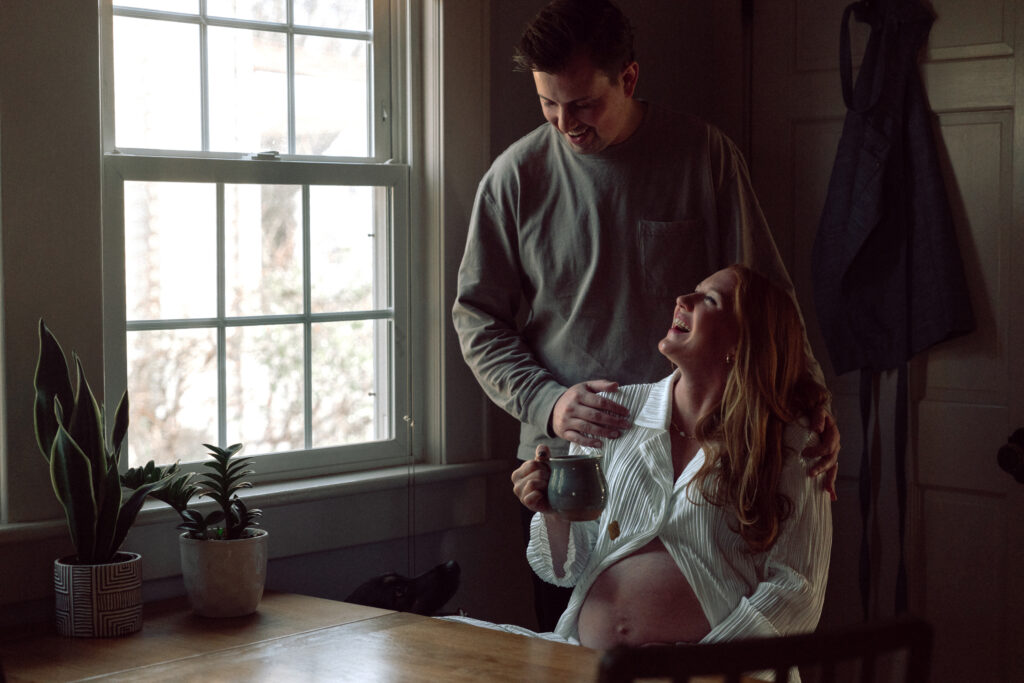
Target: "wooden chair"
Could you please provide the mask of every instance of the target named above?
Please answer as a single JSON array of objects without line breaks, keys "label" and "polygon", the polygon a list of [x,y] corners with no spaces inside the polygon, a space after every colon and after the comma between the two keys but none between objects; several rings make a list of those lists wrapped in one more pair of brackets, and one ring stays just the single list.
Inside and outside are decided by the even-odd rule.
[{"label": "wooden chair", "polygon": [[618,647],[604,652],[599,667],[599,683],[620,683],[640,678],[657,678],[675,681],[721,681],[728,683],[770,680],[768,672],[774,672],[776,682],[789,681],[790,667],[800,667],[805,682],[836,683],[924,683],[928,680],[932,643],[932,628],[920,618],[906,616],[884,621],[860,624],[836,630],[771,638],[762,638],[696,645],[661,645],[642,647]]}]

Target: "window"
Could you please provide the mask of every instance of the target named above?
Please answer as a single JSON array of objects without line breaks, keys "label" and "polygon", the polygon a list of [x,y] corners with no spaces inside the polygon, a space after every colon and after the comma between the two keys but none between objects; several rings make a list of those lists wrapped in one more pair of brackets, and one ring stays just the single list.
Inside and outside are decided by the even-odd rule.
[{"label": "window", "polygon": [[277,477],[404,462],[410,451],[403,421],[409,406],[408,166],[402,161],[401,41],[393,39],[391,26],[400,25],[399,9],[385,0],[116,0],[111,9],[108,71],[114,84],[104,103],[114,122],[105,133],[105,262],[123,264],[104,273],[108,357],[108,386],[127,386],[131,408],[129,465],[204,459],[203,443],[246,443],[246,455],[260,455],[259,473]]}]

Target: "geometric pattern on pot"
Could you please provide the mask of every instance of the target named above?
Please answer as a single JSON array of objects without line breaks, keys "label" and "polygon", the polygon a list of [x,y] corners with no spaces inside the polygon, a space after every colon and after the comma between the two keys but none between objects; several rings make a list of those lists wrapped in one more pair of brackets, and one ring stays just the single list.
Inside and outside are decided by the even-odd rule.
[{"label": "geometric pattern on pot", "polygon": [[142,628],[141,556],[134,553],[119,552],[113,563],[94,565],[66,564],[71,558],[63,558],[54,563],[55,610],[57,631],[60,635],[80,637],[115,637],[135,633]]}]

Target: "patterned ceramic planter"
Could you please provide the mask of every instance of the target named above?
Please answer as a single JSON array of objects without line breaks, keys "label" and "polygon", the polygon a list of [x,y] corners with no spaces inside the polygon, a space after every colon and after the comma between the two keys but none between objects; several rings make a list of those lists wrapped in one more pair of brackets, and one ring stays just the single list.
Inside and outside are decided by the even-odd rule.
[{"label": "patterned ceramic planter", "polygon": [[56,624],[58,635],[78,637],[112,637],[129,635],[142,629],[142,589],[141,556],[135,553],[119,552],[110,564],[72,564],[73,556],[55,560],[54,571]]},{"label": "patterned ceramic planter", "polygon": [[187,532],[179,537],[183,578],[192,609],[197,615],[209,617],[230,617],[246,615],[256,611],[262,596],[266,577],[268,532],[262,529],[251,529],[253,536],[234,540],[198,540],[189,538]]}]

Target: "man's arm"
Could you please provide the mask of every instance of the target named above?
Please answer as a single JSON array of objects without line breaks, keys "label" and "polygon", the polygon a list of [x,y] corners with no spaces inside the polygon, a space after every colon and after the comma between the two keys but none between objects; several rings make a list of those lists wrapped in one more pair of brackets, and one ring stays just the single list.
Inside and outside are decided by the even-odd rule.
[{"label": "man's arm", "polygon": [[[523,275],[519,265],[517,237],[512,215],[497,203],[487,189],[485,178],[475,200],[466,246],[458,276],[456,297],[452,311],[452,318],[464,358],[488,397],[500,407],[522,422],[528,422],[542,429],[546,427],[552,406],[565,389],[537,359],[520,334],[516,318],[523,296]],[[547,407],[538,409],[538,403]]]},{"label": "man's arm", "polygon": [[520,270],[516,235],[511,217],[482,185],[475,201],[467,244],[459,271],[457,293],[452,315],[465,361],[490,399],[520,421],[529,423],[551,435],[595,447],[601,445],[596,436],[615,438],[629,424],[627,411],[619,404],[597,395],[601,391],[614,391],[617,385],[607,380],[593,380],[566,388],[540,363],[520,334],[516,318],[523,295],[524,274]]}]

